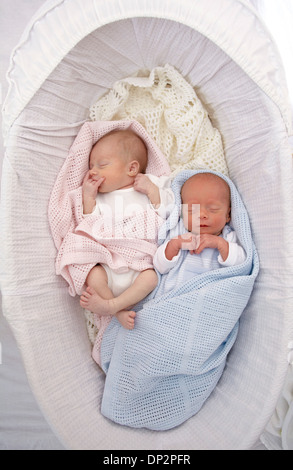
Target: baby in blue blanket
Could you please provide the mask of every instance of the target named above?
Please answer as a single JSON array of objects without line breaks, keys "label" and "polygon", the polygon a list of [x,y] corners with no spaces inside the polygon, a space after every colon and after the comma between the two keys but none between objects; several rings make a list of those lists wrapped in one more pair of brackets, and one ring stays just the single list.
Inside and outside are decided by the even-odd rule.
[{"label": "baby in blue blanket", "polygon": [[155,256],[156,269],[165,275],[159,275],[159,284],[149,297],[135,307],[138,313],[135,328],[130,331],[120,327],[115,318],[104,333],[101,350],[101,367],[107,373],[101,409],[103,415],[120,424],[138,428],[145,428],[159,431],[174,428],[197,413],[215,388],[225,368],[227,356],[236,340],[239,327],[239,319],[249,300],[259,268],[258,256],[252,239],[247,211],[235,186],[228,178],[215,172],[185,170],[177,175],[172,184],[175,200],[174,209],[159,232],[159,247]]},{"label": "baby in blue blanket", "polygon": [[[224,266],[233,266],[242,263],[245,259],[245,253],[243,249],[237,242],[236,234],[228,224],[230,220],[231,205],[229,185],[218,175],[206,172],[195,174],[185,181],[181,189],[182,209],[182,218],[179,223],[179,231],[182,235],[175,236],[159,247],[154,259],[154,265],[161,274],[169,272],[177,263],[179,259],[183,254],[181,250],[189,250],[190,255],[186,256],[184,267],[178,275],[183,279],[177,279],[177,283],[187,281],[191,275],[198,274]],[[183,233],[185,229],[188,233]]]}]

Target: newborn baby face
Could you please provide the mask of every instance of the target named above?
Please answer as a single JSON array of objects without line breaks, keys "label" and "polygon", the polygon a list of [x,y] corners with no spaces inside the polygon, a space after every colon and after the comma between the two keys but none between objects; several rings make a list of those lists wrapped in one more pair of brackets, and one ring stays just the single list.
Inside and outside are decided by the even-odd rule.
[{"label": "newborn baby face", "polygon": [[133,184],[133,180],[129,175],[129,163],[125,157],[121,144],[116,135],[110,135],[103,138],[95,144],[90,154],[89,165],[91,177],[94,179],[105,178],[99,188],[99,192],[110,192],[119,189],[127,188]]},{"label": "newborn baby face", "polygon": [[210,173],[201,173],[193,176],[186,181],[182,188],[183,220],[185,228],[189,231],[195,234],[204,234],[219,235],[224,227],[230,220],[230,189],[226,182],[221,178]]}]

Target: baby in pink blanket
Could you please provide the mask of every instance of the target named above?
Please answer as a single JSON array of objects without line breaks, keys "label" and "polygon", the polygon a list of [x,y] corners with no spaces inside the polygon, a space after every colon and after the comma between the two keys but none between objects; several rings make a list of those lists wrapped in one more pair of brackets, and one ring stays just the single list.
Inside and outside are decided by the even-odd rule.
[{"label": "baby in pink blanket", "polygon": [[[144,141],[131,129],[118,129],[110,132],[103,136],[92,148],[89,159],[89,167],[82,184],[82,194],[83,214],[85,218],[90,215],[105,216],[104,220],[109,224],[113,220],[112,230],[125,231],[120,238],[122,244],[128,231],[136,249],[145,237],[155,241],[157,237],[158,218],[162,220],[167,216],[166,208],[171,208],[175,198],[170,188],[170,177],[164,176],[145,175],[145,171],[148,163],[148,152]],[[153,268],[138,270],[130,268],[119,271],[111,268],[105,263],[99,263],[91,269],[86,278],[86,288],[82,293],[80,299],[81,306],[99,315],[115,315],[124,328],[130,329],[134,327],[135,312],[128,309],[148,295],[157,286],[157,276]],[[156,233],[146,233],[146,230],[151,230]],[[137,255],[133,247],[133,258]],[[137,226],[133,223],[135,219]]]}]

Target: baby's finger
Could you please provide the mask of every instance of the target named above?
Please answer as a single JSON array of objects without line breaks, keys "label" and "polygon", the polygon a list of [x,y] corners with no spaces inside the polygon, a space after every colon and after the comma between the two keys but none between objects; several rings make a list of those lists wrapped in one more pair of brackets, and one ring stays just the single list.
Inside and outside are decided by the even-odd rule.
[{"label": "baby's finger", "polygon": [[101,177],[99,178],[97,179],[99,180],[94,180],[95,184],[95,188],[98,189],[101,184],[103,183],[106,178],[105,177]]},{"label": "baby's finger", "polygon": [[200,241],[197,247],[196,248],[196,254],[200,254],[204,249],[208,247],[208,245],[205,240],[200,240]]},{"label": "baby's finger", "polygon": [[85,175],[84,180],[83,178],[83,183],[89,182],[88,181],[90,178],[90,171],[88,171]]}]

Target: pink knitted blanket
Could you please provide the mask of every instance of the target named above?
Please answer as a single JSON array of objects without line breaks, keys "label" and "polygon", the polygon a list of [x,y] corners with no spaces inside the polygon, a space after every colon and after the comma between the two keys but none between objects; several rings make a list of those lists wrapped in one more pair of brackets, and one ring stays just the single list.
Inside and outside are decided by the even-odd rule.
[{"label": "pink knitted blanket", "polygon": [[[86,278],[90,270],[98,263],[105,263],[111,268],[119,272],[124,272],[131,268],[139,271],[152,267],[152,259],[156,249],[158,225],[158,216],[152,211],[143,212],[127,222],[128,226],[121,226],[121,221],[113,222],[109,225],[97,215],[83,216],[82,203],[82,182],[88,169],[89,155],[93,145],[104,135],[114,129],[131,129],[143,139],[148,149],[148,164],[146,172],[157,176],[170,175],[169,166],[164,156],[156,144],[141,125],[135,121],[97,121],[95,122],[86,122],[82,127],[77,136],[61,169],[54,186],[49,203],[49,221],[55,245],[58,251],[56,261],[56,273],[63,276],[69,286],[69,293],[73,296],[82,293]],[[146,237],[150,232],[155,237]],[[131,237],[128,236],[131,231]]]}]

